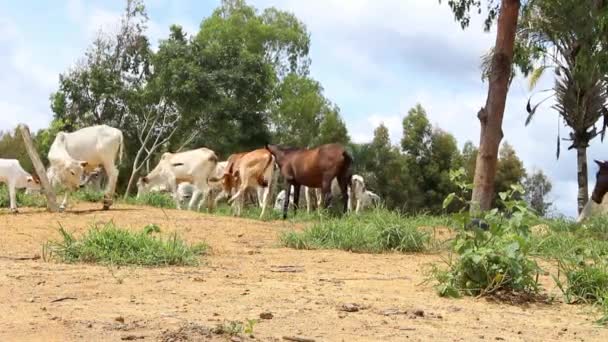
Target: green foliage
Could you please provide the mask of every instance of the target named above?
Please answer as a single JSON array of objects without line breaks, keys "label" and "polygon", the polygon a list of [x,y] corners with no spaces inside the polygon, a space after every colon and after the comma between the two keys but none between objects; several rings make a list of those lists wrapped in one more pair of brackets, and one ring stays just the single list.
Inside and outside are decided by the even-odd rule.
[{"label": "green foliage", "polygon": [[33,165],[27,152],[22,138],[20,133],[16,130],[7,132],[0,131],[0,158],[5,159],[14,159],[18,160],[22,167],[28,172],[33,173],[34,170]]},{"label": "green foliage", "polygon": [[[496,177],[495,178],[495,192],[498,194],[509,191],[513,185],[522,183],[526,175],[526,171],[521,160],[518,157],[514,149],[508,142],[504,142],[501,147],[499,154]],[[498,197],[494,199],[493,207],[501,207],[501,202]],[[521,199],[520,195],[523,195],[523,190],[522,193],[518,193],[514,194],[518,200]]]},{"label": "green foliage", "polygon": [[[537,277],[540,270],[535,261],[530,258],[531,244],[529,238],[529,230],[531,225],[538,221],[535,216],[527,207],[525,202],[513,198],[524,190],[517,186],[512,186],[511,190],[499,194],[505,209],[502,213],[496,209],[485,214],[484,220],[488,223],[489,227],[487,231],[477,227],[468,227],[471,220],[467,210],[453,216],[457,224],[457,235],[453,243],[453,251],[457,256],[456,260],[449,259],[447,263],[448,269],[433,268],[432,274],[438,282],[437,287],[439,294],[443,296],[477,295],[490,295],[499,291],[508,291],[516,293],[534,294],[538,292],[539,288]],[[464,169],[451,174],[454,180],[461,188],[462,193],[469,190],[471,186],[463,181]],[[454,199],[464,200],[461,196],[454,194],[447,197],[444,206],[450,205]]]},{"label": "green foliage", "polygon": [[319,134],[315,140],[315,145],[334,143],[346,144],[350,142],[350,138],[346,126],[339,113],[339,108],[336,106],[329,106],[323,114],[322,120],[319,127]]},{"label": "green foliage", "polygon": [[405,253],[412,252],[420,252],[426,250],[430,237],[428,233],[418,230],[422,227],[440,225],[446,222],[440,219],[425,216],[407,217],[385,209],[378,209],[359,215],[350,215],[345,217],[324,219],[301,232],[294,231],[285,233],[281,236],[282,243],[286,246],[298,249],[338,249],[366,253],[399,252]]},{"label": "green foliage", "polygon": [[94,226],[89,229],[81,239],[77,238],[62,227],[60,228],[61,240],[57,241],[49,241],[44,247],[45,257],[69,263],[83,262],[88,263],[96,263],[116,265],[163,266],[178,266],[182,265],[193,266],[198,264],[200,255],[204,253],[208,247],[204,244],[189,246],[175,233],[166,239],[152,235],[153,230],[148,227],[140,232],[134,232],[117,227],[111,222],[102,227]]},{"label": "green foliage", "polygon": [[[454,14],[455,20],[458,21],[463,29],[467,28],[469,26],[471,17],[469,12],[474,11],[481,15],[482,11],[482,1],[478,0],[446,0],[447,3]],[[486,10],[487,16],[485,20],[484,30],[489,31],[493,23],[497,18],[500,10],[500,0],[490,0],[485,2],[487,6]],[[439,0],[440,4],[443,0]]]},{"label": "green foliage", "polygon": [[[17,207],[26,207],[41,208],[46,207],[46,200],[44,196],[40,194],[31,195],[25,194],[25,192],[21,190],[17,190],[16,197]],[[0,184],[0,208],[6,208],[10,207],[10,200],[7,186],[4,184]]]}]

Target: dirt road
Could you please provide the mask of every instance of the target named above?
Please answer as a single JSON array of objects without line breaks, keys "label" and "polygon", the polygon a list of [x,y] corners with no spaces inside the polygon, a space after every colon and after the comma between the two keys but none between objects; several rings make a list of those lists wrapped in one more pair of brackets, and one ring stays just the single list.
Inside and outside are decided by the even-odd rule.
[{"label": "dirt road", "polygon": [[[105,212],[92,210],[98,205],[80,204],[71,213],[51,214],[35,209],[24,209],[20,215],[11,215],[5,210],[0,211],[0,341],[107,341],[138,340],[190,341],[229,340],[226,334],[219,335],[209,331],[218,325],[227,325],[231,321],[260,320],[253,328],[254,339],[262,341],[281,341],[284,336],[297,336],[323,341],[608,341],[608,330],[594,325],[591,307],[566,305],[560,303],[519,306],[491,303],[482,299],[446,299],[438,297],[430,285],[423,284],[427,264],[440,261],[437,256],[388,254],[384,255],[355,254],[341,251],[299,251],[279,247],[277,236],[282,231],[299,227],[287,222],[264,222],[206,215],[189,212],[119,205],[113,210]],[[57,239],[59,224],[78,235],[93,223],[103,224],[111,220],[121,227],[138,230],[150,223],[158,224],[165,235],[177,230],[189,243],[206,241],[212,248],[199,267],[153,268],[116,268],[93,265],[72,265],[36,260],[16,260],[41,254],[42,244],[49,239]],[[548,293],[557,293],[548,275],[542,280]]]}]

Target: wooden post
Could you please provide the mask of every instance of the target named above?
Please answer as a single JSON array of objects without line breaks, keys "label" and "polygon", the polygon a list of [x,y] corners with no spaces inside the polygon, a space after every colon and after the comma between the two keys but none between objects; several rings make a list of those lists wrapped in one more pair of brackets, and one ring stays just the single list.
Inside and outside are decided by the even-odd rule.
[{"label": "wooden post", "polygon": [[18,127],[25,144],[27,152],[29,155],[41,183],[41,191],[45,196],[47,200],[47,209],[52,212],[58,212],[59,208],[56,201],[56,196],[47,177],[46,170],[34,146],[28,126],[21,123]]}]

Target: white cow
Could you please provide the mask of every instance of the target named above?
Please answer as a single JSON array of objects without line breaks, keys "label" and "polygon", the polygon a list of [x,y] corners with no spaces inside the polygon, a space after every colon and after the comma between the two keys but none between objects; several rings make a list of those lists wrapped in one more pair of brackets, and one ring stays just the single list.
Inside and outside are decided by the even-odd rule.
[{"label": "white cow", "polygon": [[[362,198],[366,191],[365,181],[361,175],[353,175],[351,179],[351,183],[348,189],[348,210],[351,211],[354,209],[356,213],[359,213],[362,208]],[[333,179],[331,186],[331,193],[334,197],[342,195],[340,189],[337,179]],[[312,205],[312,189],[308,188],[305,188],[305,196],[307,204],[307,211],[310,212]],[[321,207],[322,198],[321,189],[314,189],[317,202],[317,208]],[[352,207],[354,203],[355,208]]]},{"label": "white cow", "polygon": [[10,202],[10,211],[17,213],[16,198],[16,189],[20,189],[24,188],[33,190],[40,189],[39,181],[35,179],[27,172],[22,168],[18,160],[12,159],[0,159],[0,183],[6,183],[8,187]]},{"label": "white cow", "polygon": [[214,151],[206,148],[200,148],[198,149],[176,153],[164,153],[161,158],[157,166],[146,176],[139,179],[138,184],[139,188],[137,193],[144,193],[156,186],[167,186],[172,193],[176,203],[176,208],[181,209],[181,205],[177,193],[177,186],[183,182],[190,182],[194,187],[194,191],[190,200],[188,208],[191,210],[201,194],[203,194],[203,198],[197,207],[200,211],[201,204],[205,202],[208,195],[208,179],[215,169],[218,159]]},{"label": "white cow", "polygon": [[[281,190],[277,195],[275,202],[274,209],[278,211],[282,211],[283,209],[285,198],[285,190]],[[290,196],[290,200],[289,204],[291,209],[295,205],[294,196],[295,191],[293,186],[291,186]],[[308,188],[304,186],[302,186],[300,192],[300,199],[305,198],[306,196],[306,192]],[[309,201],[310,203],[310,198],[306,199],[308,212],[309,211],[310,213],[310,206]]]},{"label": "white cow", "polygon": [[122,160],[124,144],[122,132],[118,129],[105,125],[99,125],[84,128],[71,133],[59,132],[51,146],[48,156],[51,165],[46,173],[53,186],[63,185],[67,190],[60,208],[62,211],[66,207],[69,193],[83,185],[81,181],[84,173],[91,173],[97,167],[102,165],[108,177],[102,209],[107,210],[112,205],[118,174],[116,163],[117,156],[119,164]]}]

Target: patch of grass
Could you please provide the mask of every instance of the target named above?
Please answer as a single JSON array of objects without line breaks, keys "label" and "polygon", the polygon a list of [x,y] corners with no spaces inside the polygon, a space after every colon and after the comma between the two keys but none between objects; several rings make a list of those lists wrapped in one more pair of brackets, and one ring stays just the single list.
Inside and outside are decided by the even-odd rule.
[{"label": "patch of grass", "polygon": [[[46,206],[46,199],[43,195],[39,194],[31,195],[25,194],[25,190],[17,190],[16,197],[16,202],[17,207],[27,207],[40,208]],[[8,189],[5,184],[0,184],[0,208],[10,208],[10,201]]]},{"label": "patch of grass", "polygon": [[[317,220],[325,214],[314,211],[307,213],[305,206],[299,210],[295,216],[293,214],[293,209],[288,212],[288,220],[295,222],[305,222]],[[257,204],[255,205],[251,204],[243,208],[241,217],[251,219],[259,219],[262,209]],[[266,210],[263,220],[266,221],[273,221],[282,220],[282,211],[275,210],[273,206],[269,205]],[[233,216],[233,212],[231,208],[228,204],[222,203],[212,211],[212,214],[220,216]]]},{"label": "patch of grass", "polygon": [[565,279],[565,283],[558,277],[555,279],[558,286],[563,293],[567,303],[589,303],[598,306],[602,310],[603,315],[597,322],[603,324],[608,323],[608,261],[603,257],[596,256],[589,258],[582,255],[577,257],[565,258],[559,261],[559,270]]},{"label": "patch of grass", "polygon": [[87,188],[83,189],[81,189],[73,193],[73,198],[79,200],[79,201],[90,202],[100,202],[103,200],[104,196],[104,192],[102,191],[95,191],[91,189]]},{"label": "patch of grass", "polygon": [[293,231],[282,234],[281,239],[282,244],[288,247],[299,249],[338,249],[356,252],[377,253],[392,251],[399,252],[420,252],[425,250],[430,239],[430,234],[417,229],[430,224],[424,220],[430,217],[406,217],[394,212],[383,209],[377,209],[357,215],[347,215],[343,217],[337,217],[323,218],[317,223],[302,232]]},{"label": "patch of grass", "polygon": [[205,252],[208,247],[204,244],[189,246],[175,233],[166,239],[152,235],[159,228],[154,225],[150,225],[140,232],[134,232],[117,227],[111,222],[102,227],[93,226],[79,239],[61,227],[59,231],[62,239],[58,241],[49,241],[44,247],[44,254],[46,259],[55,259],[63,262],[72,263],[82,262],[87,263],[96,263],[116,265],[164,266],[175,265],[186,265],[190,266],[197,265],[199,256]]},{"label": "patch of grass", "polygon": [[129,197],[126,201],[127,204],[136,205],[150,206],[160,208],[166,208],[173,209],[176,207],[175,202],[171,194],[165,193],[151,192],[143,195],[138,198],[134,197]]},{"label": "patch of grass", "polygon": [[531,238],[533,254],[547,258],[558,259],[575,256],[583,254],[589,255],[608,256],[608,226],[606,223],[606,217],[597,217],[589,220],[584,225],[578,225],[572,221],[565,220],[561,219],[557,220],[548,220],[543,223],[550,228],[543,234],[533,234]]}]

